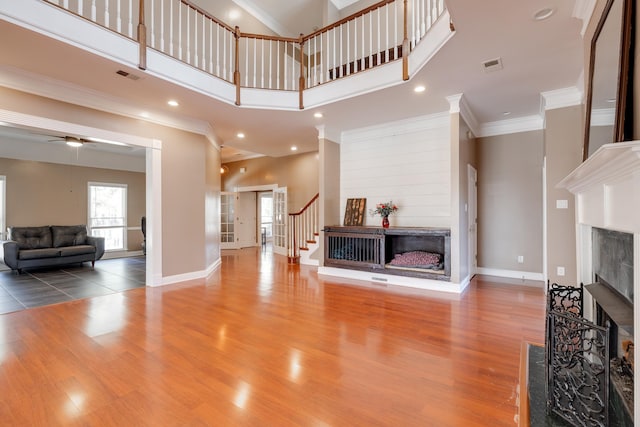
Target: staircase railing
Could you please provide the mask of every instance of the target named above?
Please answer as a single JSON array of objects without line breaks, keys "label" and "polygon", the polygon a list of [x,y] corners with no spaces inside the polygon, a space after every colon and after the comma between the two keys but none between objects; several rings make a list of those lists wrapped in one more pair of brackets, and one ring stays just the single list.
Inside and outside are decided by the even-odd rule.
[{"label": "staircase railing", "polygon": [[316,243],[319,233],[319,194],[316,194],[300,211],[293,213],[289,213],[288,230],[289,241],[288,244],[288,259],[290,263],[298,263],[300,259],[300,251],[304,250],[308,250],[308,243]]},{"label": "staircase railing", "polygon": [[300,109],[304,108],[303,91],[316,86],[397,60],[403,59],[403,79],[408,80],[408,54],[426,35],[431,27],[445,12],[444,0],[384,0],[309,35],[291,38],[244,33],[237,27],[233,28],[187,0],[41,0],[66,10],[140,43],[139,68],[146,69],[146,48],[156,50],[223,80],[236,85],[236,104],[240,104],[240,88],[271,89],[300,92]]}]

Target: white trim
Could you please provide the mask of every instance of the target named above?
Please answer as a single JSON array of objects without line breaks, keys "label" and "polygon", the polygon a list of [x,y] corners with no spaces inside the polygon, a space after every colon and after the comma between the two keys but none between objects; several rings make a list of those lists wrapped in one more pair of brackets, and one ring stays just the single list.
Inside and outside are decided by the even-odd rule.
[{"label": "white trim", "polygon": [[543,273],[508,270],[488,268],[482,267],[478,267],[476,272],[477,274],[500,277],[518,279],[526,280],[539,281],[544,285],[544,277]]},{"label": "white trim", "polygon": [[475,115],[471,109],[463,93],[446,97],[450,104],[450,113],[454,113],[458,112],[470,129],[474,135],[479,135],[480,124]]},{"label": "white trim", "polygon": [[167,276],[163,277],[161,285],[164,286],[189,281],[206,279],[207,278],[220,267],[222,263],[221,258],[219,258],[215,261],[205,269],[203,270],[184,273],[171,276]]},{"label": "white trim", "polygon": [[289,34],[284,26],[270,14],[260,7],[256,1],[248,0],[231,0],[236,4],[246,11],[278,35],[283,37],[287,36],[296,37],[298,36]]},{"label": "white trim", "polygon": [[0,240],[4,240],[6,231],[6,175],[0,175],[0,235]]},{"label": "white trim", "polygon": [[406,287],[435,291],[461,294],[469,284],[468,277],[460,283],[445,281],[399,276],[372,272],[322,266],[318,268],[318,274],[322,275],[352,279],[386,285]]},{"label": "white trim", "polygon": [[19,127],[34,128],[44,130],[49,133],[59,133],[64,135],[69,134],[88,136],[113,141],[117,141],[125,144],[143,147],[149,147],[153,145],[153,140],[148,138],[101,129],[68,122],[1,109],[0,110],[0,122],[4,122]]},{"label": "white trim", "polygon": [[205,269],[206,278],[209,278],[215,271],[221,267],[222,263],[222,261],[220,257],[216,260]]},{"label": "white trim", "polygon": [[[161,225],[162,211],[162,163],[161,158],[162,142],[158,140],[96,128],[69,123],[37,116],[0,109],[0,121],[11,125],[48,130],[59,129],[69,132],[82,134],[86,133],[97,138],[121,141],[128,144],[146,148],[146,189],[147,243],[146,284],[151,287],[162,283],[162,229]],[[83,129],[80,133],[73,130]]]},{"label": "white trim", "polygon": [[544,128],[543,118],[538,115],[532,115],[523,117],[492,122],[488,122],[481,124],[478,136],[485,137],[517,133],[540,130]]},{"label": "white trim", "polygon": [[119,251],[105,252],[105,253],[101,259],[117,259],[122,258],[137,257],[142,256],[144,255],[142,251],[142,250],[133,251],[121,250],[123,251]]},{"label": "white trim", "polygon": [[267,191],[271,191],[278,188],[278,184],[270,184],[268,185],[247,186],[245,187],[238,187],[233,191],[236,192],[254,192]]},{"label": "white trim", "polygon": [[541,92],[541,112],[542,112],[554,109],[563,108],[579,105],[583,104],[583,92],[575,86],[556,90]]},{"label": "white trim", "polygon": [[141,108],[105,92],[101,92],[70,83],[54,79],[6,65],[0,65],[0,85],[23,92],[45,97],[125,117],[205,135],[214,137],[209,123],[205,121],[168,115],[158,110],[148,110],[148,117],[140,116]]},{"label": "white trim", "polygon": [[349,6],[357,2],[359,0],[330,0],[330,1],[337,9],[341,10],[348,6]]},{"label": "white trim", "polygon": [[584,37],[585,33],[594,11],[596,4],[596,0],[576,0],[572,14],[572,17],[582,20],[581,36]]},{"label": "white trim", "polygon": [[548,229],[547,200],[547,156],[543,156],[542,179],[542,208],[543,230],[543,243],[542,248],[543,270],[542,274],[543,276],[543,281],[546,283],[548,279],[548,235],[547,237]]},{"label": "white trim", "polygon": [[449,103],[450,108],[449,109],[449,113],[451,114],[460,113],[460,105],[463,95],[464,94],[460,93],[458,94],[452,95],[445,97]]},{"label": "white trim", "polygon": [[591,118],[590,125],[595,127],[600,126],[613,126],[615,121],[615,108],[605,108],[603,109],[593,109],[591,114]]},{"label": "white trim", "polygon": [[425,130],[441,128],[449,125],[450,121],[450,114],[448,110],[440,113],[395,121],[369,127],[360,128],[342,132],[341,137],[341,142],[355,142],[377,138],[388,137],[397,135],[413,133]]},{"label": "white trim", "polygon": [[162,269],[163,260],[162,249],[162,153],[161,151],[162,143],[160,140],[153,140],[153,147],[148,147],[146,151],[146,223],[147,230],[146,239],[147,264],[146,262],[146,282],[148,286],[158,286],[163,284]]}]

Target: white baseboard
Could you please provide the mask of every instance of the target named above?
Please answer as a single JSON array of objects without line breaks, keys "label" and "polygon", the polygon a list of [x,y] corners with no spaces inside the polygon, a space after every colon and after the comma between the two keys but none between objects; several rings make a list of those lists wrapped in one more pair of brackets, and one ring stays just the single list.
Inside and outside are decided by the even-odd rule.
[{"label": "white baseboard", "polygon": [[163,277],[161,285],[162,286],[188,281],[208,278],[216,269],[220,267],[221,263],[221,258],[219,258],[204,270],[191,272],[170,276]]},{"label": "white baseboard", "polygon": [[543,273],[531,272],[512,270],[494,269],[490,268],[478,267],[476,270],[476,274],[486,275],[493,276],[525,280],[540,281],[544,283],[544,277]]},{"label": "white baseboard", "polygon": [[462,283],[457,283],[446,281],[392,275],[379,273],[331,267],[318,267],[318,274],[349,279],[352,279],[380,284],[407,287],[425,290],[461,294],[469,284],[468,278]]},{"label": "white baseboard", "polygon": [[143,252],[140,250],[136,251],[121,251],[105,252],[101,259],[115,259],[119,258],[132,257],[143,256]]}]

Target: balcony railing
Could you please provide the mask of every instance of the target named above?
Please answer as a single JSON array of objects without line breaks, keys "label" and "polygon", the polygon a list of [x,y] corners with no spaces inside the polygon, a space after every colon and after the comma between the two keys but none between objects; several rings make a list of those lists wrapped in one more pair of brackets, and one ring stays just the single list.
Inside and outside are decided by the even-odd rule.
[{"label": "balcony railing", "polygon": [[306,36],[291,38],[244,33],[237,27],[233,28],[186,0],[41,0],[57,6],[140,43],[140,68],[146,68],[146,48],[156,50],[236,86],[236,103],[240,105],[240,88],[268,89],[300,92],[300,108],[303,108],[303,91],[310,88],[397,60],[403,59],[403,79],[408,80],[408,56],[446,10],[443,0],[385,0]]}]

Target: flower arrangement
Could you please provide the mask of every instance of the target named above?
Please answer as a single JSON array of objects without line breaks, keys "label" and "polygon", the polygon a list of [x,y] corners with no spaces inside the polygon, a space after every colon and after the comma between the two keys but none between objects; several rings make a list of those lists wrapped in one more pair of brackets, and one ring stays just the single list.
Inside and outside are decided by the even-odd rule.
[{"label": "flower arrangement", "polygon": [[375,209],[371,210],[370,211],[371,215],[375,215],[377,214],[383,217],[387,217],[398,210],[398,207],[391,201],[390,201],[386,203],[381,203],[377,204]]}]

